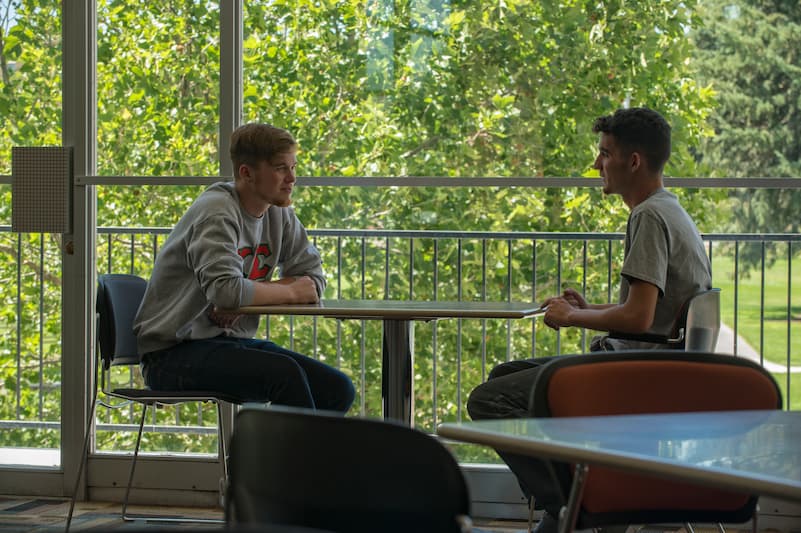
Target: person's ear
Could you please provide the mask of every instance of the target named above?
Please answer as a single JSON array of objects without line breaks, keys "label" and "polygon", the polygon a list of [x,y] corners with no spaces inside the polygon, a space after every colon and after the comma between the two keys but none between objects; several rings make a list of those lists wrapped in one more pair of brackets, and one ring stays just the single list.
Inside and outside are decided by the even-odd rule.
[{"label": "person's ear", "polygon": [[244,163],[239,166],[238,171],[238,176],[242,179],[248,182],[252,181],[253,175],[252,177],[252,172],[250,166]]},{"label": "person's ear", "polygon": [[630,168],[632,172],[636,172],[644,162],[641,156],[638,152],[635,151],[630,154]]}]

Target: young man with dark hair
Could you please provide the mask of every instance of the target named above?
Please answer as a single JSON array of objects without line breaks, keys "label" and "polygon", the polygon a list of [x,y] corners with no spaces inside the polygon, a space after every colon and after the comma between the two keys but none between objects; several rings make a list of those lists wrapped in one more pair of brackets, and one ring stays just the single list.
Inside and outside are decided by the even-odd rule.
[{"label": "young man with dark hair", "polygon": [[[259,321],[259,315],[232,315],[217,311],[251,305],[318,302],[326,283],[319,254],[290,206],[295,177],[297,143],[288,131],[265,124],[252,123],[239,128],[232,133],[230,154],[234,167],[234,182],[217,182],[206,189],[179,220],[159,253],[134,325],[146,384],[155,390],[180,390],[194,389],[216,391],[250,402],[263,402],[347,412],[356,394],[351,381],[344,373],[312,358],[287,350],[268,340],[254,339]],[[271,280],[279,271],[280,279]]]},{"label": "young man with dark hair", "polygon": [[[704,244],[694,223],[673,194],[664,189],[662,173],[671,151],[670,126],[658,112],[644,108],[619,109],[613,115],[597,118],[592,130],[600,135],[599,152],[593,167],[599,170],[605,194],[619,194],[630,210],[625,239],[624,261],[621,271],[620,297],[617,303],[590,304],[577,291],[570,289],[543,302],[547,308],[544,323],[554,329],[572,326],[608,332],[667,335],[682,305],[692,296],[711,287],[711,270]],[[492,369],[488,381],[475,388],[468,399],[468,411],[474,420],[496,418],[520,418],[528,415],[532,387],[541,366],[551,357],[504,363]],[[556,519],[561,499],[543,463],[530,458],[503,453],[502,457],[517,476],[523,488],[546,513],[538,528],[539,533],[556,532]],[[597,335],[591,342],[591,351],[668,348],[664,345]]]}]

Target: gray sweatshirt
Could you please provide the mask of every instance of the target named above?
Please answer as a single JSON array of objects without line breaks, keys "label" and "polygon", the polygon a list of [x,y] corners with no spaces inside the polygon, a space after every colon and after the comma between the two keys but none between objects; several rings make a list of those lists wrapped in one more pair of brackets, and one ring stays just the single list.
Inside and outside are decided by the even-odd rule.
[{"label": "gray sweatshirt", "polygon": [[255,283],[270,280],[278,268],[281,277],[310,276],[314,281],[321,296],[326,284],[318,251],[310,242],[305,229],[291,208],[271,206],[262,217],[253,217],[242,208],[232,182],[212,184],[201,194],[175,226],[159,253],[142,302],[134,322],[140,354],[162,349],[186,340],[211,338],[221,335],[249,338],[255,336],[259,321],[259,315],[243,315],[229,328],[220,327],[208,315],[214,308],[231,309],[252,304]]}]

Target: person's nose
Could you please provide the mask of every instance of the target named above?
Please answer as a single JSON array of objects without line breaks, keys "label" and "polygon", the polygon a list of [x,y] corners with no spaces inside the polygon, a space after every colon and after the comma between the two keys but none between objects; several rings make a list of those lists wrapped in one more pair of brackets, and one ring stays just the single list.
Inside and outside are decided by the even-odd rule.
[{"label": "person's nose", "polygon": [[600,153],[596,158],[593,165],[593,168],[600,170],[601,168],[601,158]]}]

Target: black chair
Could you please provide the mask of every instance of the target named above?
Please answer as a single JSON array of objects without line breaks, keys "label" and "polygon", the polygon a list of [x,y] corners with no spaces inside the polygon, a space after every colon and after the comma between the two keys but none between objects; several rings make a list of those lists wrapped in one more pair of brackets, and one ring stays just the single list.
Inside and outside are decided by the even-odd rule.
[{"label": "black chair", "polygon": [[610,332],[608,336],[614,338],[633,340],[663,344],[676,349],[680,349],[688,351],[713,352],[717,343],[720,329],[720,288],[713,288],[698,293],[690,298],[682,307],[673,325],[670,335],[666,336],[647,334],[628,334],[616,332]]},{"label": "black chair", "polygon": [[[561,417],[710,411],[782,409],[781,391],[772,375],[753,361],[728,355],[693,352],[643,350],[565,356],[546,363],[537,377],[531,396],[531,417]],[[569,529],[616,525],[684,522],[690,532],[690,522],[719,523],[742,523],[753,519],[753,531],[757,530],[755,516],[757,497],[690,484],[660,479],[602,467],[590,467],[587,476],[575,476],[572,467],[564,463],[550,462],[551,472],[561,491],[564,504],[561,520],[566,520]],[[568,506],[568,496],[574,483],[583,488],[581,499]],[[744,429],[739,424],[735,431],[740,432]]]},{"label": "black chair", "polygon": [[470,530],[470,500],[463,475],[450,452],[432,436],[396,422],[345,417],[335,414],[277,407],[241,408],[236,417],[230,445],[229,476],[225,512],[228,525],[254,524],[308,527],[345,533],[376,532],[461,532]]},{"label": "black chair", "polygon": [[96,385],[100,376],[99,387],[105,397],[121,399],[122,403],[112,404],[98,398],[98,387],[94,387],[94,394],[85,435],[83,450],[72,496],[65,531],[69,531],[80,481],[88,455],[91,429],[97,405],[115,409],[127,406],[134,402],[142,405],[142,413],[121,515],[124,520],[145,520],[157,522],[222,522],[222,520],[132,516],[127,514],[127,508],[141,442],[145,418],[149,407],[187,402],[213,402],[217,405],[218,419],[219,459],[221,466],[223,479],[227,479],[225,440],[223,428],[222,402],[241,403],[241,400],[211,391],[157,391],[146,388],[111,388],[110,368],[124,366],[138,368],[140,360],[137,350],[137,343],[133,328],[133,321],[140,305],[147,284],[146,280],[138,276],[121,274],[106,274],[99,276],[96,305],[98,345],[94,364]]}]

